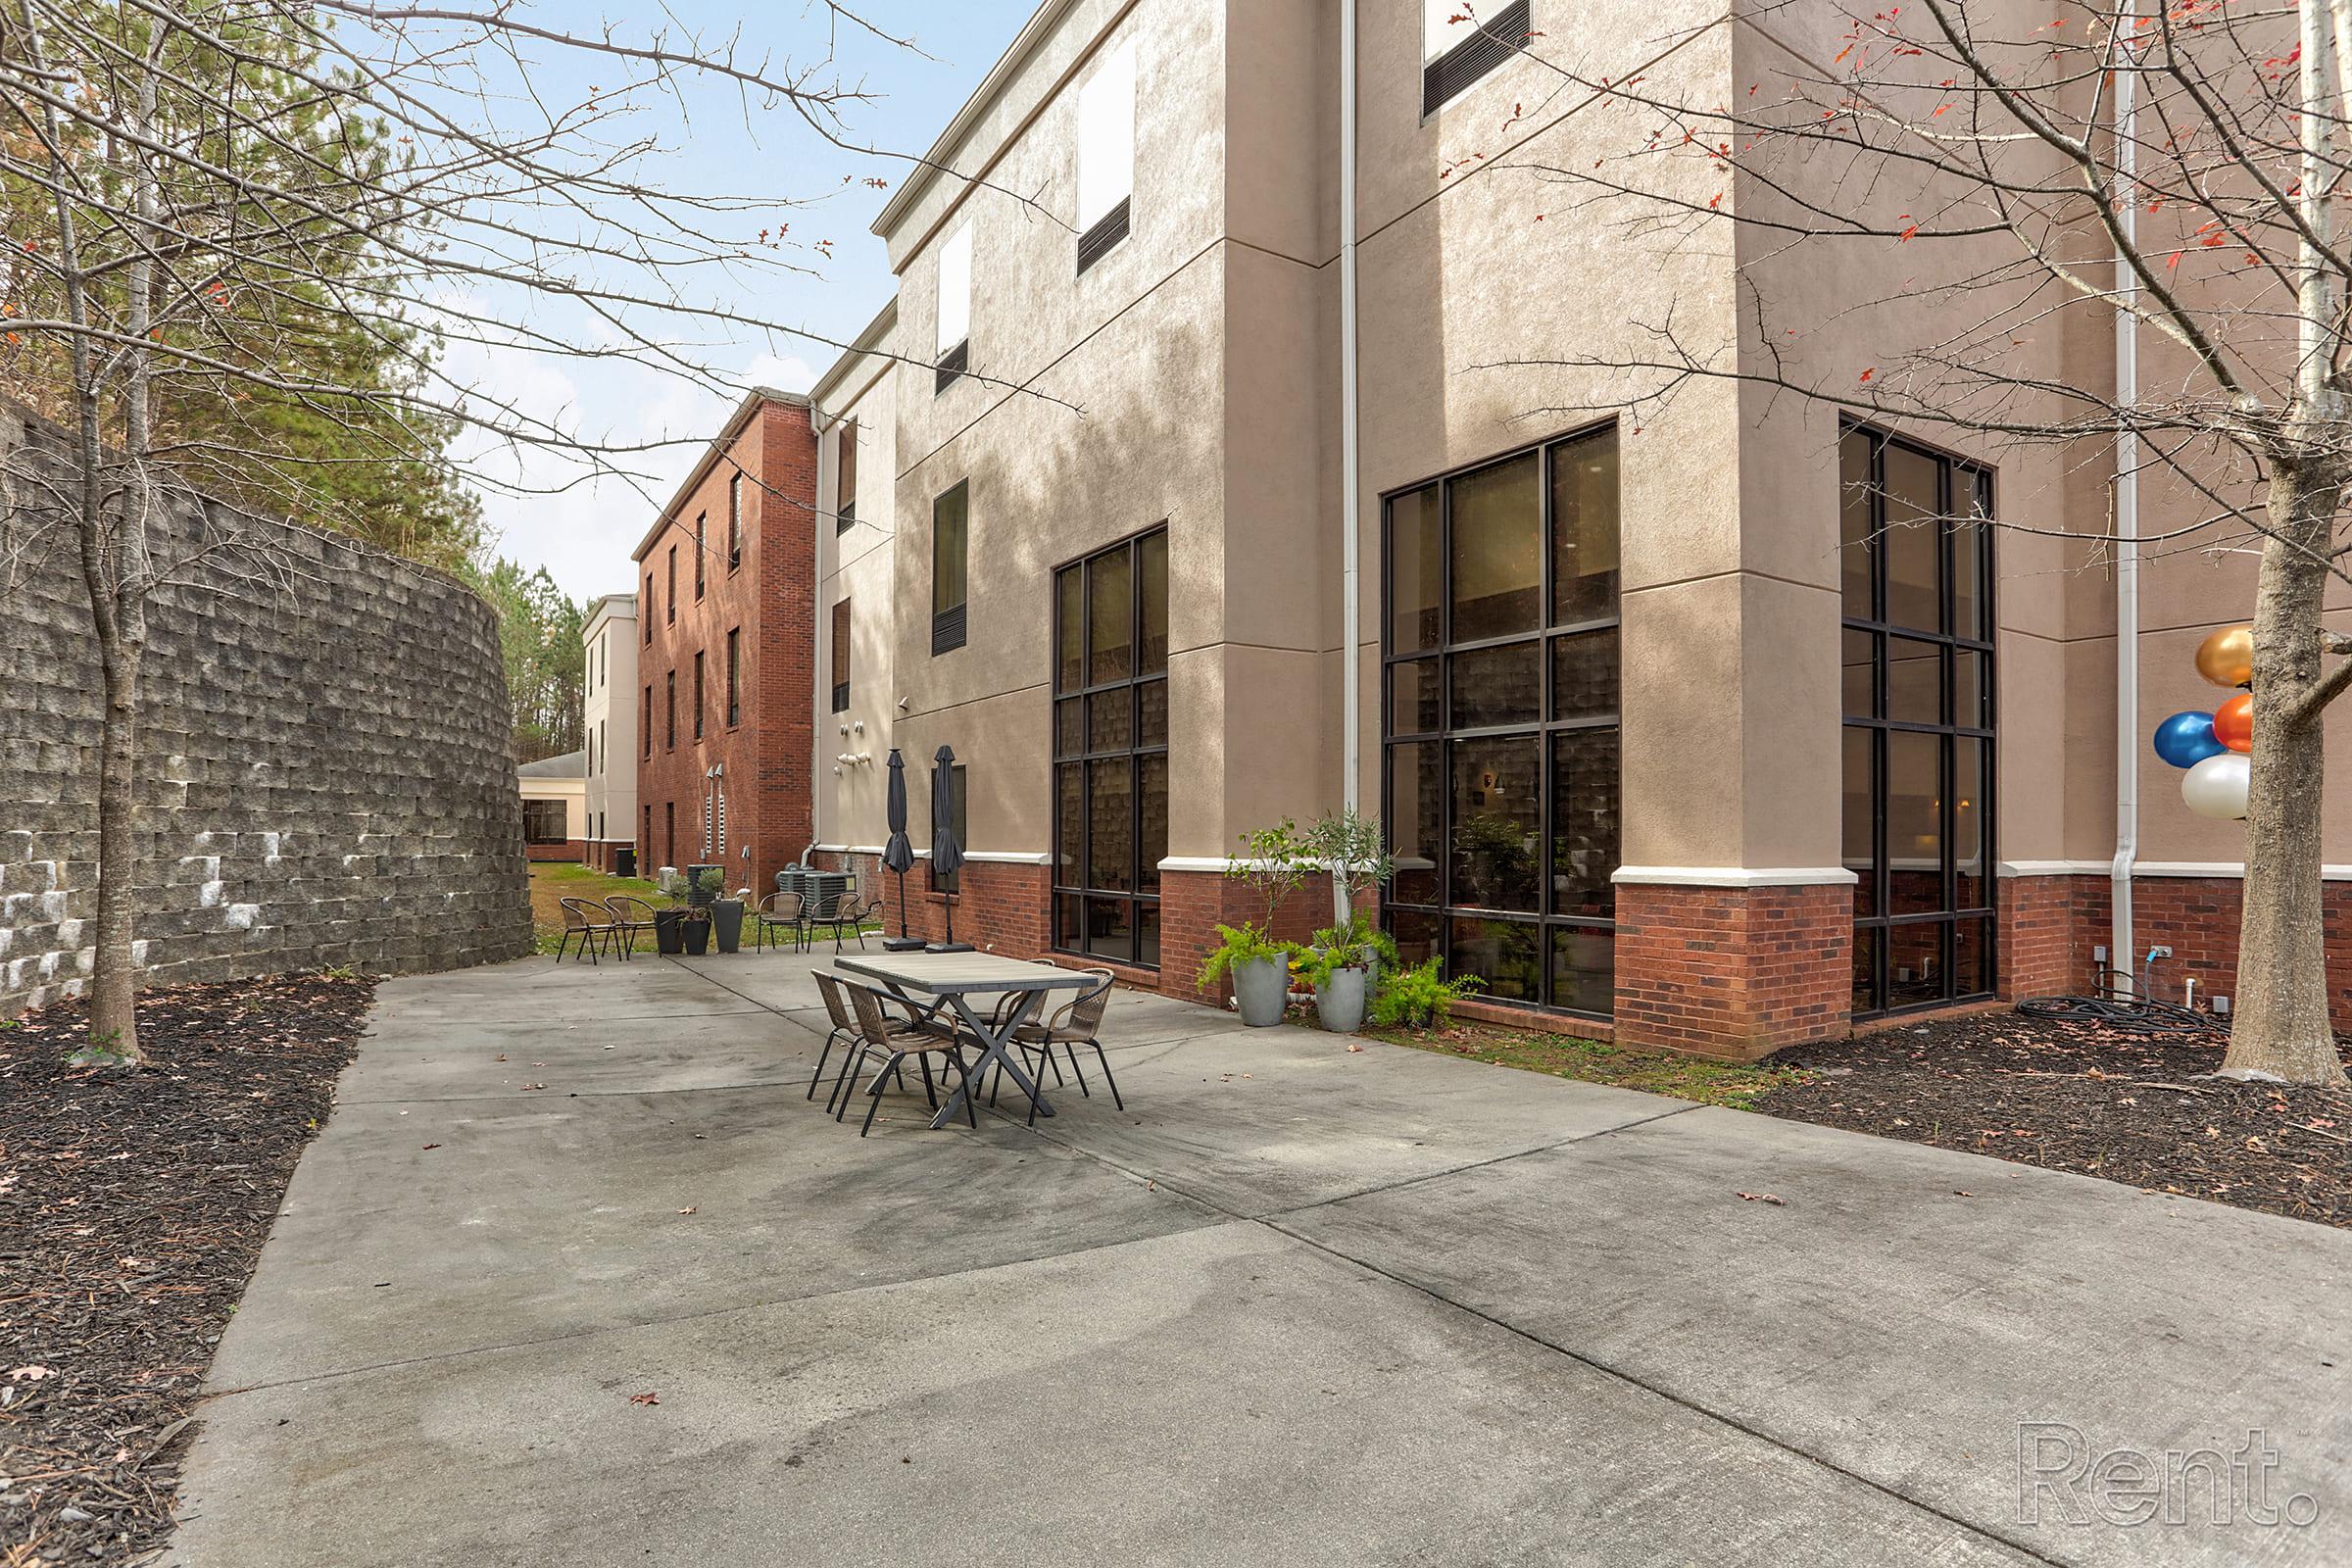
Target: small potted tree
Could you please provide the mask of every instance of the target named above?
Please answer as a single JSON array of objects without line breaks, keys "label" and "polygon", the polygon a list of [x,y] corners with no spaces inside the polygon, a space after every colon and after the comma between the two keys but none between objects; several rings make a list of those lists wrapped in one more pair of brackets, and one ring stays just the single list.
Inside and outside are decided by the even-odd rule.
[{"label": "small potted tree", "polygon": [[[724,954],[739,953],[740,937],[749,889],[741,889],[733,897],[715,896],[709,906],[712,936],[717,952]],[[723,876],[714,869],[705,875],[713,884],[723,884]],[[714,891],[723,892],[723,887],[714,887]]]},{"label": "small potted tree", "polygon": [[1319,1019],[1327,1030],[1350,1034],[1361,1026],[1368,999],[1376,987],[1377,965],[1388,940],[1357,907],[1361,893],[1385,885],[1395,868],[1379,819],[1348,807],[1337,813],[1325,814],[1307,829],[1300,842],[1307,857],[1322,865],[1332,878],[1335,924],[1317,933],[1302,974],[1314,989]]},{"label": "small potted tree", "polygon": [[679,956],[685,952],[684,930],[689,912],[688,908],[675,902],[683,896],[683,877],[676,867],[664,866],[658,871],[657,885],[663,896],[673,901],[670,906],[657,909],[654,916],[658,952],[662,955]]},{"label": "small potted tree", "polygon": [[1264,923],[1246,922],[1240,927],[1217,925],[1220,944],[1203,961],[1197,981],[1203,992],[1222,978],[1231,978],[1238,1012],[1247,1026],[1265,1027],[1279,1023],[1288,1004],[1291,945],[1274,937],[1272,931],[1282,901],[1303,883],[1306,874],[1295,822],[1286,816],[1279,824],[1241,835],[1242,853],[1230,860],[1225,875],[1248,885],[1265,908]]},{"label": "small potted tree", "polygon": [[687,956],[704,956],[709,950],[712,928],[712,904],[723,889],[723,873],[718,867],[706,866],[693,869],[688,885],[689,904],[681,930]]}]

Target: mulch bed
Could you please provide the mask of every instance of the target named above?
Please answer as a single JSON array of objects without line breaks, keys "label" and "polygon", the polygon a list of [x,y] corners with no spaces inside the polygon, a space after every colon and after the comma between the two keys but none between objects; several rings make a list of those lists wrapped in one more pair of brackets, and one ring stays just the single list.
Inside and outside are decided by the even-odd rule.
[{"label": "mulch bed", "polygon": [[138,1029],[152,1065],[137,1070],[67,1068],[65,1058],[81,1044],[86,1012],[79,1001],[48,1007],[0,1032],[0,1563],[129,1563],[148,1559],[168,1536],[192,1410],[216,1345],[250,1275],[300,1152],[328,1117],[335,1075],[351,1056],[373,990],[370,981],[307,975],[156,991],[141,998]]},{"label": "mulch bed", "polygon": [[2211,1077],[2224,1056],[2220,1037],[2134,1033],[2099,1023],[2048,1020],[1999,1012],[1891,1026],[1842,1042],[1805,1047],[1771,1057],[1774,1065],[1804,1067],[1810,1076],[1766,1094],[1752,1107],[1763,1113],[1968,1152],[2352,1229],[2352,1092],[2239,1083]]}]

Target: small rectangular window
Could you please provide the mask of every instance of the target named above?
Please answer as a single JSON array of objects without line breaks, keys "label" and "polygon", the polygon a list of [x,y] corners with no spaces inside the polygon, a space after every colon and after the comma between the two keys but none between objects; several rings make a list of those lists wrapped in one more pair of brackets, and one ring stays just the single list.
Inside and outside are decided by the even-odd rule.
[{"label": "small rectangular window", "polygon": [[668,550],[666,561],[666,590],[665,622],[674,624],[677,590],[677,547],[673,545]]},{"label": "small rectangular window", "polygon": [[650,760],[653,754],[653,744],[655,731],[653,687],[649,684],[644,687],[641,728],[643,759]]},{"label": "small rectangular window", "polygon": [[968,518],[968,481],[961,482],[937,498],[934,505],[933,570],[933,622],[932,651],[935,656],[964,646],[967,585]]},{"label": "small rectangular window", "polygon": [[1133,184],[1136,88],[1136,53],[1132,39],[1109,52],[1079,95],[1077,207],[1078,271],[1083,272],[1127,234]]},{"label": "small rectangular window", "polygon": [[743,547],[743,474],[739,471],[730,477],[728,512],[729,570],[735,569],[741,565]]},{"label": "small rectangular window", "polygon": [[972,269],[971,227],[968,223],[947,239],[941,249],[937,283],[936,339],[937,390],[942,391],[968,368],[968,346]]},{"label": "small rectangular window", "polygon": [[704,597],[706,588],[707,533],[707,514],[698,515],[695,527],[695,559],[694,563],[695,596],[698,601]]},{"label": "small rectangular window", "polygon": [[727,725],[732,728],[740,723],[740,628],[729,628],[726,641],[726,659]]},{"label": "small rectangular window", "polygon": [[654,597],[654,575],[649,571],[645,578],[645,600],[642,629],[642,641],[650,647],[653,631],[652,601]]},{"label": "small rectangular window", "polygon": [[674,751],[677,733],[676,718],[676,693],[675,670],[665,671],[664,680],[665,726],[665,749]]},{"label": "small rectangular window", "polygon": [[557,845],[564,843],[568,838],[566,802],[561,799],[525,800],[523,804],[524,832],[526,843],[532,845]]},{"label": "small rectangular window", "polygon": [[1459,0],[1424,0],[1424,58],[1422,114],[1425,118],[1522,49],[1529,32],[1528,0],[1514,0],[1488,17],[1477,16]]},{"label": "small rectangular window", "polygon": [[706,701],[705,653],[698,649],[693,660],[692,703],[693,707],[693,736],[698,742],[704,738]]},{"label": "small rectangular window", "polygon": [[855,417],[841,421],[838,431],[835,475],[835,506],[837,534],[850,528],[855,523],[856,480],[856,466],[858,425]]},{"label": "small rectangular window", "polygon": [[845,598],[833,605],[831,632],[831,711],[844,712],[850,706],[851,676],[851,601]]}]

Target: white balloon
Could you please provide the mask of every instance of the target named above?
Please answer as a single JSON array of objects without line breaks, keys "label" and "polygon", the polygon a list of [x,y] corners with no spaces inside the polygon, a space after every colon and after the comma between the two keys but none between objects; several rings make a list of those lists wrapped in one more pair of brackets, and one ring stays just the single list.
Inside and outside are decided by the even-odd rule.
[{"label": "white balloon", "polygon": [[2180,787],[2183,801],[2191,811],[2202,816],[2219,819],[2243,819],[2247,811],[2250,777],[2250,758],[2234,752],[2208,757],[2198,761],[2183,774]]}]

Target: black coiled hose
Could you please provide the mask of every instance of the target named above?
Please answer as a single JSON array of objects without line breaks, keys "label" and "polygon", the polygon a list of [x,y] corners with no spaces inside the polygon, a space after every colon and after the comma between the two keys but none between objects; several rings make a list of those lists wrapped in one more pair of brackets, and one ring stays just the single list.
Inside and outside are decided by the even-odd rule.
[{"label": "black coiled hose", "polygon": [[2100,972],[2101,993],[2093,996],[2064,996],[2019,1000],[2015,1010],[2029,1017],[2061,1021],[2095,1023],[2125,1032],[2148,1035],[2174,1034],[2225,1038],[2230,1034],[2227,1022],[2211,1014],[2133,994],[2132,977],[2115,970]]}]

